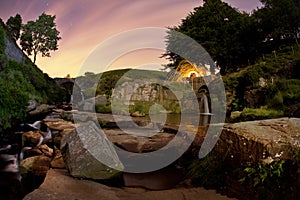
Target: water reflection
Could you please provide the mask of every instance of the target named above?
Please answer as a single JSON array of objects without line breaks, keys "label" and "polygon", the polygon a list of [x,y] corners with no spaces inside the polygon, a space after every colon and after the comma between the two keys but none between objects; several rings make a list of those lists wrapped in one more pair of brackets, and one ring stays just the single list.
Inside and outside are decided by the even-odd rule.
[{"label": "water reflection", "polygon": [[[163,113],[159,113],[155,114],[152,114],[151,116],[151,120],[149,116],[145,116],[144,119],[148,121],[151,121],[155,123],[160,123],[165,121],[165,124],[184,125],[194,125],[198,123],[198,126],[205,126],[209,125],[212,114],[210,113],[195,113],[183,114]],[[181,121],[181,119],[182,118],[185,120]]]}]

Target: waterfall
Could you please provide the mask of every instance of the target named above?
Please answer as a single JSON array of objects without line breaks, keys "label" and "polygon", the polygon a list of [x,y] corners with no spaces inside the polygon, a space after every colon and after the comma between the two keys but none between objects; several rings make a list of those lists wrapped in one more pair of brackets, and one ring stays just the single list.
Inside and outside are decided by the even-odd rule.
[{"label": "waterfall", "polygon": [[[38,147],[39,146],[43,144],[46,140],[48,140],[52,139],[52,133],[50,129],[48,127],[46,131],[47,132],[44,132],[40,130],[42,125],[42,121],[37,121],[32,124],[25,124],[27,125],[33,129],[33,130],[37,130],[41,131],[39,132],[41,137],[40,137],[39,141],[36,145],[35,147]],[[21,162],[24,158],[24,152],[28,150],[30,150],[34,147],[23,147],[20,152],[19,155],[19,162]]]},{"label": "waterfall", "polygon": [[204,94],[203,95],[201,98],[200,105],[200,113],[206,115],[207,115],[211,114],[209,109],[209,105],[207,96]]},{"label": "waterfall", "polygon": [[81,96],[81,101],[84,102],[85,100],[83,92],[82,91],[80,92]]},{"label": "waterfall", "polygon": [[203,94],[200,101],[200,124],[198,125],[203,126],[205,126],[209,125],[212,113],[210,113],[209,106],[209,104],[207,95]]}]

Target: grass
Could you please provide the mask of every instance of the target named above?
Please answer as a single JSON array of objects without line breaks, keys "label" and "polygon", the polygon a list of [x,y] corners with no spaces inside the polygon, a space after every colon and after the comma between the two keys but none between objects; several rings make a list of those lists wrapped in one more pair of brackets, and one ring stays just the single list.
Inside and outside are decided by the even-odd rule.
[{"label": "grass", "polygon": [[272,109],[268,109],[263,107],[259,108],[255,108],[257,109],[251,108],[244,108],[241,114],[236,116],[231,119],[230,122],[250,121],[256,120],[269,119],[283,117],[283,111],[276,110]]},{"label": "grass", "polygon": [[21,63],[20,63],[8,58],[4,52],[5,49],[4,36],[9,34],[6,30],[5,26],[1,21],[0,26],[0,109],[0,133],[6,129],[11,127],[11,122],[16,120],[21,121],[25,119],[27,114],[26,107],[29,99],[35,99],[39,103],[44,103],[53,104],[61,102],[66,99],[66,92],[61,88],[46,74],[45,74],[27,58]]},{"label": "grass", "polygon": [[[228,74],[223,77],[224,84],[227,91],[231,91],[227,98],[233,99],[232,110],[230,111],[238,111],[242,110],[246,107],[250,107],[244,98],[245,91],[251,91],[255,92],[255,90],[261,93],[265,94],[265,98],[261,99],[255,107],[263,107],[268,108],[265,110],[271,110],[266,115],[266,111],[259,110],[256,112],[260,112],[264,115],[261,116],[257,113],[250,113],[260,118],[260,117],[279,116],[272,111],[275,110],[280,111],[286,109],[287,106],[299,103],[300,95],[300,73],[299,69],[300,65],[300,48],[296,46],[285,46],[276,52],[276,59],[273,53],[265,55],[255,64],[242,69],[234,73]],[[260,86],[259,81],[260,77],[264,79],[266,86]]]}]

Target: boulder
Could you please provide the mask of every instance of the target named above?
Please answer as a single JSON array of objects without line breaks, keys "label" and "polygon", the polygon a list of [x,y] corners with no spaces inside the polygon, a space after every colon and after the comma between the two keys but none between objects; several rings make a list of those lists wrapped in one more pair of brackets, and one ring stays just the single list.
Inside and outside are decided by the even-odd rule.
[{"label": "boulder", "polygon": [[21,161],[19,168],[20,172],[22,175],[23,176],[29,175],[40,176],[44,176],[46,175],[50,165],[51,160],[52,159],[48,157],[43,155],[39,155],[41,156],[35,156],[27,158]]},{"label": "boulder", "polygon": [[[118,175],[123,170],[123,166],[119,159],[115,150],[111,143],[107,138],[105,134],[97,127],[95,123],[91,121],[91,122],[80,124],[75,130],[68,134],[64,135],[61,141],[61,149],[63,157],[65,163],[67,168],[72,176],[80,178],[86,178],[98,180],[109,179],[114,177]],[[109,166],[114,166],[114,168],[107,167]],[[103,164],[104,161],[107,165]]]},{"label": "boulder", "polygon": [[37,104],[36,100],[32,99],[28,101],[27,110],[26,108],[27,112],[29,112],[35,110],[37,106]]},{"label": "boulder", "polygon": [[53,149],[50,148],[45,144],[38,146],[31,149],[29,149],[25,151],[24,152],[24,158],[26,158],[36,156],[43,155],[51,158],[53,154]]},{"label": "boulder", "polygon": [[55,156],[51,162],[51,168],[53,168],[64,169],[65,167],[64,161],[60,150],[59,149],[55,147],[54,149],[55,151]]},{"label": "boulder", "polygon": [[22,138],[22,146],[33,147],[37,146],[38,144],[42,142],[42,135],[41,135],[39,130],[35,131],[31,131],[23,133]]},{"label": "boulder", "polygon": [[131,112],[130,116],[135,117],[145,117],[145,114],[138,111],[136,111],[132,113]]},{"label": "boulder", "polygon": [[74,124],[72,122],[63,120],[64,119],[55,118],[51,119],[51,118],[49,119],[44,119],[44,122],[47,126],[49,128],[52,130],[57,131],[63,131],[65,129],[70,129],[75,128]]},{"label": "boulder", "polygon": [[260,162],[270,162],[281,159],[292,160],[294,159],[296,149],[299,149],[300,145],[300,118],[279,118],[275,119],[256,121],[251,121],[225,125],[215,148],[215,151],[220,155],[226,158],[227,162],[233,167],[241,166],[248,166]]},{"label": "boulder", "polygon": [[36,120],[41,119],[45,117],[50,113],[51,113],[52,109],[53,109],[56,107],[52,105],[42,104],[38,106],[33,110],[29,112],[30,118],[31,119]]}]

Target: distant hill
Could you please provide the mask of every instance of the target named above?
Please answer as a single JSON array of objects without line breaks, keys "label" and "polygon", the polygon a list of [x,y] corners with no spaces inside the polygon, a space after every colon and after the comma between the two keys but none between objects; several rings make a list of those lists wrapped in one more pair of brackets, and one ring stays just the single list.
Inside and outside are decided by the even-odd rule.
[{"label": "distant hill", "polygon": [[0,132],[10,127],[12,121],[25,119],[27,114],[26,109],[29,100],[36,100],[38,104],[46,103],[51,104],[56,104],[65,100],[66,96],[65,91],[54,82],[54,80],[44,73],[35,65],[31,61],[19,48],[7,30],[5,25],[0,18]]}]

